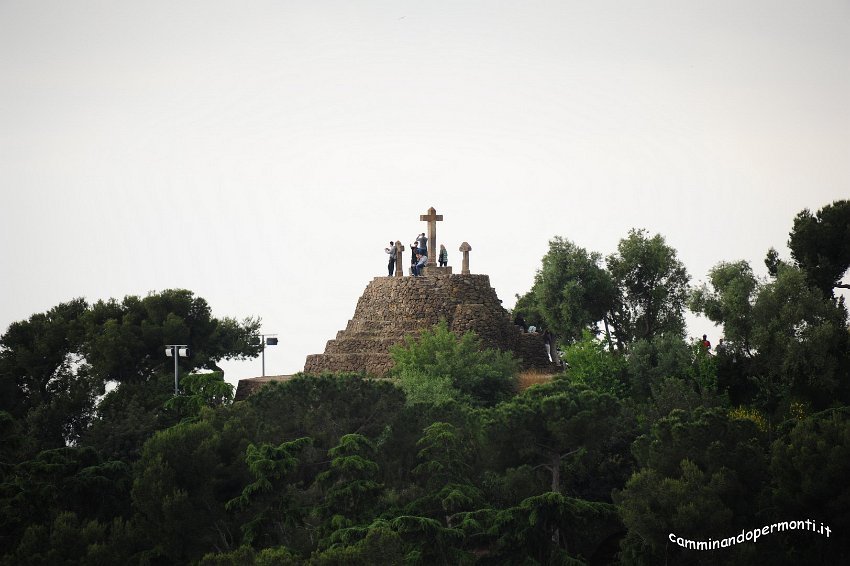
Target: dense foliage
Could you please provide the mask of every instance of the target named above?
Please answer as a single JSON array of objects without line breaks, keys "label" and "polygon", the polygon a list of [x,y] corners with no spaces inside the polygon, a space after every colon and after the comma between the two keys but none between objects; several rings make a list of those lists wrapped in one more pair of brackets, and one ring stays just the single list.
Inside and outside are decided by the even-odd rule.
[{"label": "dense foliage", "polygon": [[[374,380],[358,374],[305,376],[266,386],[250,398],[236,403],[220,372],[200,373],[224,357],[257,355],[250,339],[258,322],[213,319],[206,302],[184,290],[89,304],[79,298],[11,325],[0,341],[0,565],[55,564],[347,565],[352,564],[838,564],[850,561],[850,488],[850,335],[845,301],[832,290],[842,286],[846,221],[844,200],[814,214],[804,211],[793,224],[791,261],[769,252],[770,278],[760,279],[746,262],[720,262],[701,287],[687,288],[688,274],[664,238],[632,230],[602,267],[602,256],[555,237],[532,290],[518,302],[517,313],[554,331],[568,366],[565,372],[525,389],[510,354],[483,350],[475,335],[455,336],[442,324],[393,350],[396,367],[390,379]],[[684,337],[683,317],[686,306],[723,326],[724,346],[710,349]],[[784,530],[711,550],[688,549],[675,541],[720,541],[785,521],[809,521],[816,529]],[[181,361],[181,394],[174,397],[172,368],[161,350],[166,343],[192,343],[193,357]]]}]

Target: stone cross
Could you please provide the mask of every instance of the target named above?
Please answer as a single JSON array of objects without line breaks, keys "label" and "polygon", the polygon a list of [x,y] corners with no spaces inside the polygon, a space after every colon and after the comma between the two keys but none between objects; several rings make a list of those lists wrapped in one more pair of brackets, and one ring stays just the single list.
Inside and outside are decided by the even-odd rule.
[{"label": "stone cross", "polygon": [[403,277],[403,253],[405,250],[405,246],[399,241],[395,241],[395,255],[396,259],[395,266],[395,277]]},{"label": "stone cross", "polygon": [[467,242],[463,242],[460,247],[459,251],[463,252],[462,267],[461,275],[465,275],[470,274],[469,265],[469,252],[472,248]]},{"label": "stone cross", "polygon": [[428,208],[427,215],[420,215],[420,220],[428,222],[428,259],[427,266],[433,267],[437,264],[436,259],[438,248],[436,238],[436,221],[443,221],[443,215],[437,215],[434,207]]}]

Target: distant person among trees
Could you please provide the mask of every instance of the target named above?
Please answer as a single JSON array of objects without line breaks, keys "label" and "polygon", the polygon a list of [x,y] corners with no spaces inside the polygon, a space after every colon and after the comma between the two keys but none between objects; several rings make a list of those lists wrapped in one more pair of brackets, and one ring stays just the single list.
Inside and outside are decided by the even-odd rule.
[{"label": "distant person among trees", "polygon": [[396,251],[395,246],[393,241],[390,241],[390,246],[387,248],[385,248],[385,253],[389,254],[388,269],[388,276],[394,276],[396,257]]},{"label": "distant person among trees", "polygon": [[439,260],[439,267],[446,267],[448,262],[447,253],[446,247],[442,244],[440,245]]},{"label": "distant person among trees", "polygon": [[553,360],[552,355],[552,349],[553,335],[547,330],[545,330],[542,335],[543,341],[547,356],[550,362],[554,361]]},{"label": "distant person among trees", "polygon": [[712,350],[711,349],[711,344],[709,340],[708,341],[707,336],[705,333],[702,338],[702,346],[708,351]]},{"label": "distant person among trees", "polygon": [[557,363],[565,370],[568,368],[568,364],[566,360],[566,354],[559,346],[556,350],[557,359]]},{"label": "distant person among trees", "polygon": [[527,324],[521,314],[517,314],[515,318],[514,319],[514,324],[520,327],[523,333],[527,331]]},{"label": "distant person among trees", "polygon": [[726,349],[726,346],[723,338],[720,338],[718,343],[715,349],[715,354],[720,354],[725,353]]}]

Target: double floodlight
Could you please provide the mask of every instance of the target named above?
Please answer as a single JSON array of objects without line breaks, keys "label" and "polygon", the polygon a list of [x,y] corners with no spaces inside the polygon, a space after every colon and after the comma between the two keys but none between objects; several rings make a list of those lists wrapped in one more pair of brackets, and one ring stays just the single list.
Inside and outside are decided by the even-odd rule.
[{"label": "double floodlight", "polygon": [[250,343],[253,345],[261,345],[262,369],[262,376],[265,377],[265,346],[274,346],[278,345],[278,339],[276,334],[259,334],[251,337]]},{"label": "double floodlight", "polygon": [[174,349],[176,349],[179,357],[189,357],[189,350],[187,346],[169,346],[165,348],[165,352],[168,357],[174,357]]},{"label": "double floodlight", "polygon": [[178,383],[178,357],[189,357],[189,350],[188,345],[182,344],[172,344],[166,346],[165,350],[166,356],[174,358],[174,392],[175,396],[179,394]]}]

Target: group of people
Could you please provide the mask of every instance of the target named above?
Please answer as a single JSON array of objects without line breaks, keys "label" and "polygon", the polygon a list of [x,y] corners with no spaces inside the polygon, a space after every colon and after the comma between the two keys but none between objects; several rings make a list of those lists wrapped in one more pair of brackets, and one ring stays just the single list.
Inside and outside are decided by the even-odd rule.
[{"label": "group of people", "polygon": [[[428,239],[424,232],[417,236],[415,242],[411,244],[411,274],[414,276],[421,276],[428,261],[428,249],[427,245]],[[388,275],[393,276],[395,272],[396,254],[395,243],[390,240],[390,246],[384,250],[389,255],[388,268]],[[447,251],[444,245],[440,245],[439,262],[440,267],[447,267]]]},{"label": "group of people", "polygon": [[725,352],[725,348],[724,339],[721,337],[713,353],[711,350],[711,342],[707,339],[707,335],[705,333],[702,337],[701,344],[704,349],[710,354],[720,354]]}]

